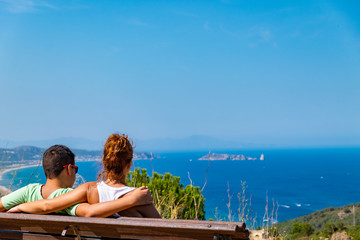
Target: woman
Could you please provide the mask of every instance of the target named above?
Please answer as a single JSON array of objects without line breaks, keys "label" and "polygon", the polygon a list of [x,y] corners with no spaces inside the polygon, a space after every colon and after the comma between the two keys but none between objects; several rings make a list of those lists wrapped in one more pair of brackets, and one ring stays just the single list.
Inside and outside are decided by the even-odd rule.
[{"label": "woman", "polygon": [[[32,202],[19,205],[9,210],[8,212],[23,212],[39,214],[44,214],[60,210],[80,202],[87,202],[91,204],[106,202],[118,199],[124,196],[130,196],[136,191],[146,189],[146,187],[142,187],[138,189],[126,186],[125,179],[130,170],[132,164],[133,148],[127,136],[125,135],[111,134],[105,143],[102,161],[103,165],[103,169],[99,175],[98,182],[90,182],[82,185],[72,191],[62,195],[53,199],[49,199]],[[82,203],[76,210],[76,215],[81,216],[87,216],[106,217],[112,215],[117,216],[161,218],[153,204],[137,206],[129,209],[118,212],[118,209],[107,207],[100,212],[99,211],[89,212],[88,208],[84,214],[84,208]]]}]

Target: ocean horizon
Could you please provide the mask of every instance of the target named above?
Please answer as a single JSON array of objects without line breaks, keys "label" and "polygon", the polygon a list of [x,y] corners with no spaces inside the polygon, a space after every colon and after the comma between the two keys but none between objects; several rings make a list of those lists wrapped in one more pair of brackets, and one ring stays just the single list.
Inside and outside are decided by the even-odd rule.
[{"label": "ocean horizon", "polygon": [[[224,150],[211,152],[216,153],[243,154],[248,157],[257,158],[257,160],[245,160],[241,161],[221,160],[209,161],[197,159],[209,153],[205,151],[179,152],[153,152],[161,158],[151,160],[136,160],[133,167],[145,168],[150,176],[152,171],[162,174],[168,172],[175,176],[179,176],[184,185],[192,184],[201,188],[206,184],[204,188],[206,219],[223,220],[229,220],[229,209],[226,205],[229,201],[228,188],[231,199],[231,215],[233,221],[237,221],[239,204],[237,194],[243,191],[241,182],[246,182],[246,196],[249,204],[251,198],[252,217],[256,217],[257,225],[262,225],[267,198],[269,216],[275,203],[275,220],[281,222],[305,215],[324,208],[343,206],[353,203],[360,202],[360,188],[358,182],[360,178],[360,147],[349,148],[313,148],[279,149]],[[0,185],[9,186],[13,190],[33,182],[45,183],[45,178],[41,166],[20,169],[5,173],[0,181]],[[96,181],[101,166],[99,162],[90,161],[86,162],[77,162],[79,169],[77,182],[90,181]],[[264,161],[259,160],[260,154],[264,154]]]}]

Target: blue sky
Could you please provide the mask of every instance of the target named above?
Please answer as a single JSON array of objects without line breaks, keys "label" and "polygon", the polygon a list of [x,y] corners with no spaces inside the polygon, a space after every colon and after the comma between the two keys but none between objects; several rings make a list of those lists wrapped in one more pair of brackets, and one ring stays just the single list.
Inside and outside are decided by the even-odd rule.
[{"label": "blue sky", "polygon": [[104,138],[114,131],[126,133],[135,139],[184,138],[194,135],[202,135],[238,141],[250,141],[254,143],[360,145],[360,21],[358,1],[182,1],[74,1],[0,0],[0,139],[16,141],[50,139],[64,137],[81,137],[95,140]]}]

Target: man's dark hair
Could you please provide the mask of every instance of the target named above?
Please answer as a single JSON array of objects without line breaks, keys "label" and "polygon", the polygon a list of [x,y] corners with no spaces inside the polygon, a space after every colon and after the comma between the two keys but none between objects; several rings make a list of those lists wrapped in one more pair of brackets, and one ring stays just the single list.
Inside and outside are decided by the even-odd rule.
[{"label": "man's dark hair", "polygon": [[75,156],[73,152],[67,147],[63,145],[54,145],[49,148],[44,152],[43,157],[43,166],[44,172],[47,178],[51,179],[57,177],[64,168],[64,166],[68,164],[73,164],[74,166],[75,160]]}]

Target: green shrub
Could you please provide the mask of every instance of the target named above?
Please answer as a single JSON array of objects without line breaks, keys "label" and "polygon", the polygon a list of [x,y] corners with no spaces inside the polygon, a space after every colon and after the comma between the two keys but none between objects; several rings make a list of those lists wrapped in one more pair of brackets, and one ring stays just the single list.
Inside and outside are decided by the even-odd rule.
[{"label": "green shrub", "polygon": [[338,221],[336,224],[336,227],[337,231],[342,231],[346,229],[346,228],[343,222],[342,221]]},{"label": "green shrub", "polygon": [[276,226],[271,226],[268,232],[269,236],[270,236],[274,239],[281,239],[280,232],[279,234],[278,230]]},{"label": "green shrub", "polygon": [[147,186],[152,194],[155,206],[163,218],[174,219],[194,219],[205,220],[205,215],[204,206],[205,199],[202,194],[199,187],[189,185],[184,188],[184,185],[180,183],[180,177],[172,176],[169,172],[162,175],[154,172],[152,177],[148,176],[146,169],[136,168],[134,171],[130,172],[127,178],[127,184],[134,187]]},{"label": "green shrub", "polygon": [[307,223],[301,223],[295,222],[297,223],[294,223],[290,232],[290,238],[295,239],[302,237],[307,237],[314,233],[314,227]]},{"label": "green shrub", "polygon": [[322,236],[329,238],[331,235],[337,231],[337,228],[335,224],[333,223],[326,223],[323,228],[322,232]]},{"label": "green shrub", "polygon": [[353,237],[353,240],[360,240],[360,226],[346,226],[346,231],[349,236]]}]

